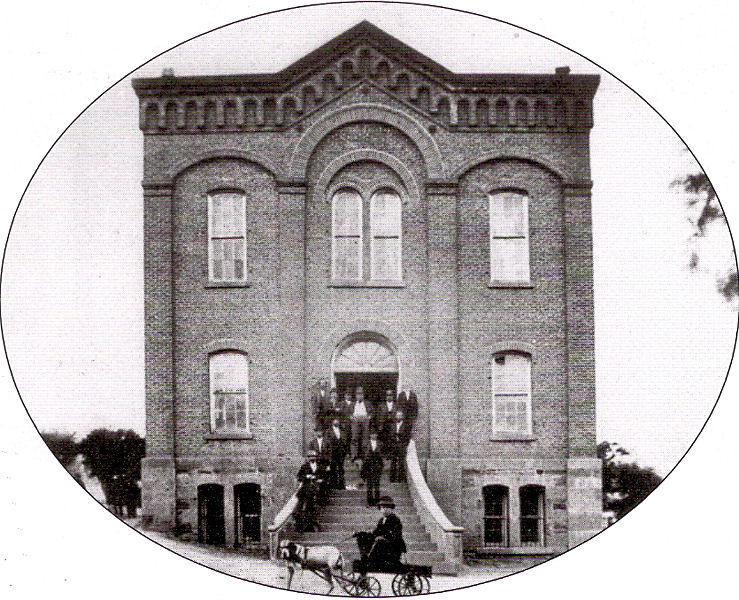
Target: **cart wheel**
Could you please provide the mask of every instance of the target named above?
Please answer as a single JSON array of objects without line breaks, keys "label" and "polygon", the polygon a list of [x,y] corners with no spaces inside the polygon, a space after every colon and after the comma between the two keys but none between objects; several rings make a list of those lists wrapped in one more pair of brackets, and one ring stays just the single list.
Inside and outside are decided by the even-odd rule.
[{"label": "cart wheel", "polygon": [[381,584],[377,579],[371,576],[360,576],[356,581],[355,588],[357,593],[352,594],[356,596],[373,597],[379,597],[381,590]]},{"label": "cart wheel", "polygon": [[414,572],[410,572],[396,575],[393,581],[393,591],[396,596],[404,596],[417,595],[425,593],[425,588],[423,580],[421,576]]},{"label": "cart wheel", "polygon": [[427,594],[430,593],[430,580],[427,576],[423,575],[421,576],[420,576],[423,583],[423,590],[421,593]]},{"label": "cart wheel", "polygon": [[353,596],[358,596],[360,595],[357,589],[357,581],[361,576],[357,574],[353,573],[349,573],[340,578],[336,578],[340,586],[348,595]]}]

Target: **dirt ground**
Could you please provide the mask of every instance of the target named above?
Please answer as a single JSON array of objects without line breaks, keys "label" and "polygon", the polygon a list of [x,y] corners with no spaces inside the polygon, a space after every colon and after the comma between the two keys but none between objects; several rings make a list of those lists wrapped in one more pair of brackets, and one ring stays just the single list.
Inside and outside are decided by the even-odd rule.
[{"label": "dirt ground", "polygon": [[[204,545],[180,540],[162,533],[139,529],[140,532],[155,542],[193,561],[221,572],[249,581],[281,588],[286,588],[286,571],[285,567],[266,558],[250,556],[241,551],[227,548]],[[492,560],[472,560],[463,566],[459,576],[434,575],[431,581],[431,592],[455,589],[494,580],[519,571],[531,565],[523,563],[510,564],[498,563]],[[316,593],[327,593],[329,585],[310,572],[297,570],[292,585],[292,590]],[[377,577],[381,583],[383,596],[391,595],[391,575],[382,574]],[[347,595],[337,584],[331,595]]]}]

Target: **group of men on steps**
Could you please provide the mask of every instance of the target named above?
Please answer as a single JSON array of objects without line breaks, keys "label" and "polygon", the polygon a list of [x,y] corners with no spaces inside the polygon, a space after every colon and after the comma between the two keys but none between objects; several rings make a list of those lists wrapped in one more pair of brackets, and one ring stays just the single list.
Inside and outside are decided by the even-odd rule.
[{"label": "group of men on steps", "polygon": [[387,390],[383,402],[372,403],[365,400],[363,387],[355,388],[354,396],[348,389],[340,402],[336,388],[332,388],[327,398],[323,394],[316,399],[316,418],[315,435],[308,445],[307,459],[297,473],[299,507],[295,515],[299,529],[306,531],[317,531],[316,512],[317,506],[325,504],[331,489],[345,489],[344,462],[354,448],[353,463],[361,461],[360,476],[365,482],[367,493],[367,506],[376,506],[380,497],[380,482],[385,459],[390,461],[390,481],[401,481],[405,479],[405,458],[406,448],[411,438],[414,423],[418,413],[418,402],[415,392],[401,392],[396,399],[394,390]]}]

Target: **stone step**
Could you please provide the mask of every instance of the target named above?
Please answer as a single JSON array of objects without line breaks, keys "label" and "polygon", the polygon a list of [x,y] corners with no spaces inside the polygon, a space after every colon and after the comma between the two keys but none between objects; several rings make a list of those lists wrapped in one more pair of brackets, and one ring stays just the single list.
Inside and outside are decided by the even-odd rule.
[{"label": "stone step", "polygon": [[[369,528],[374,529],[376,523],[356,522],[342,522],[338,521],[326,522],[319,516],[318,521],[320,529],[326,532],[336,532],[343,533],[346,537],[356,531]],[[417,523],[403,524],[402,532],[404,537],[410,537],[427,533],[424,527],[420,522]]]},{"label": "stone step", "polygon": [[[360,511],[342,511],[340,512],[325,510],[320,513],[319,519],[320,523],[355,523],[361,525],[369,523],[374,527],[379,519],[377,513]],[[399,517],[404,529],[408,525],[421,525],[421,520],[417,514],[413,513],[409,513],[406,515],[402,515],[395,513]]]},{"label": "stone step", "polygon": [[[402,562],[410,564],[427,565],[432,565],[433,569],[433,563],[444,563],[444,557],[443,553],[436,551],[417,551],[413,550],[406,553],[402,556]],[[358,551],[345,554],[342,552],[345,562],[345,564],[350,565],[353,560],[359,559],[359,552]]]},{"label": "stone step", "polygon": [[[310,546],[317,545],[330,545],[338,547],[343,555],[353,554],[358,552],[355,540],[345,541],[345,538],[337,537],[325,532],[306,532],[308,533],[295,534],[288,539],[292,540],[301,544]],[[424,540],[410,539],[405,540],[409,551],[437,551],[437,544],[433,542],[429,539]]]}]

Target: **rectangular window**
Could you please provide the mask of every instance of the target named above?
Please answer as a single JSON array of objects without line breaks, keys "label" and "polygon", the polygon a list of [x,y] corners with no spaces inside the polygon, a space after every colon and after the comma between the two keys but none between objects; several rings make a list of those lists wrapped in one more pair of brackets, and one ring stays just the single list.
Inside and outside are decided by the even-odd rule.
[{"label": "rectangular window", "polygon": [[402,280],[401,241],[402,233],[402,217],[401,200],[398,194],[390,190],[377,191],[372,197],[370,203],[371,247],[371,278],[378,280]]},{"label": "rectangular window", "polygon": [[517,192],[498,192],[490,195],[490,269],[492,282],[528,283],[530,279],[529,234],[528,211],[528,195]]},{"label": "rectangular window", "polygon": [[520,488],[520,536],[522,545],[535,546],[544,546],[544,487],[536,485],[528,485]]},{"label": "rectangular window", "polygon": [[492,547],[503,547],[508,546],[508,488],[498,485],[492,485],[483,487],[484,515],[484,525],[483,542],[485,546]]},{"label": "rectangular window", "polygon": [[209,271],[209,280],[216,282],[244,282],[246,278],[246,233],[245,198],[244,194],[236,192],[217,192],[209,195],[208,199]]},{"label": "rectangular window", "polygon": [[333,280],[360,280],[362,276],[362,200],[360,195],[352,190],[339,190],[333,197],[332,206],[333,252],[332,269]]},{"label": "rectangular window", "polygon": [[493,428],[495,433],[531,434],[531,360],[529,355],[509,352],[495,355],[492,363],[493,397]]},{"label": "rectangular window", "polygon": [[216,432],[231,431],[248,432],[249,428],[248,411],[248,358],[245,353],[234,351],[224,351],[210,355],[209,362],[210,393],[211,399],[211,431]]}]

